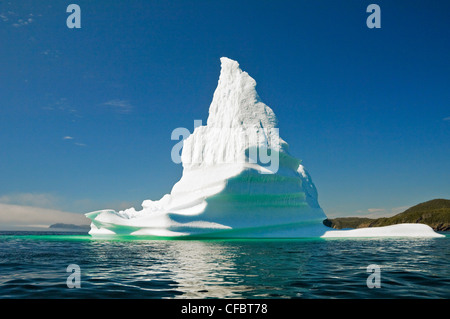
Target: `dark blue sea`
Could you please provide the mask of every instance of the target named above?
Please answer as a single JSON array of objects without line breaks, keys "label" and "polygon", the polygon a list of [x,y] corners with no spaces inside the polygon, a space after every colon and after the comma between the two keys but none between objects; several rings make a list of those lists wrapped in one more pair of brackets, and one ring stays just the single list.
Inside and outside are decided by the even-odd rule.
[{"label": "dark blue sea", "polygon": [[[446,233],[446,238],[419,239],[366,239],[224,240],[118,240],[94,239],[85,234],[64,233],[20,232],[0,232],[0,298],[26,299],[31,298],[100,298],[104,299],[181,298],[304,298],[308,299],[341,298],[369,299],[378,298],[450,298],[450,234]],[[367,282],[370,275],[377,275],[379,287],[369,288]],[[378,265],[379,273],[367,272],[368,265]],[[69,264],[79,266],[79,272],[68,269]]]}]

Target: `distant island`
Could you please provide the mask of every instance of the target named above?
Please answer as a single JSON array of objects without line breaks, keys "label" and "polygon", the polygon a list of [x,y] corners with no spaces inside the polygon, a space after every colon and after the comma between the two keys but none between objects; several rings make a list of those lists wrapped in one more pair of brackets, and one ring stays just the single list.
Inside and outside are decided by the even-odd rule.
[{"label": "distant island", "polygon": [[88,225],[79,225],[71,224],[57,223],[49,226],[49,228],[54,229],[69,231],[84,231],[88,232],[90,230],[90,226]]},{"label": "distant island", "polygon": [[403,212],[391,217],[386,217],[374,219],[359,217],[346,217],[330,219],[324,219],[323,224],[334,229],[357,228],[386,226],[403,223],[420,223],[425,224],[431,227],[436,231],[450,231],[450,200],[444,199],[434,199],[414,206],[408,209]]}]

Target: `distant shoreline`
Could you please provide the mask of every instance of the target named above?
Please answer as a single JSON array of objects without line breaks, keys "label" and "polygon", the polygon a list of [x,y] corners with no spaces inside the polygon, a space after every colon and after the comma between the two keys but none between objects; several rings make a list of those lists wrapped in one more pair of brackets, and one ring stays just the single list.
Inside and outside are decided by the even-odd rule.
[{"label": "distant shoreline", "polygon": [[77,225],[73,224],[55,223],[57,224],[53,224],[48,227],[50,229],[60,230],[69,231],[84,231],[88,232],[90,230],[90,226],[88,225]]},{"label": "distant shoreline", "polygon": [[331,219],[326,218],[323,222],[324,225],[335,229],[374,227],[379,227],[393,225],[403,223],[419,223],[428,225],[435,231],[450,231],[450,200],[444,199],[436,199],[421,203],[410,208],[401,213],[391,217],[384,217],[375,219],[362,217],[342,217]]}]

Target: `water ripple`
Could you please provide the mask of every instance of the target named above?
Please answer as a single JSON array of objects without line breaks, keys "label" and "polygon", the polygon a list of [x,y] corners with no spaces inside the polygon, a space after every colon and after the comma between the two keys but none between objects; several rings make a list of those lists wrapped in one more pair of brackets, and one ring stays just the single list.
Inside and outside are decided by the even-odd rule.
[{"label": "water ripple", "polygon": [[[450,237],[439,239],[313,240],[261,240],[171,241],[125,241],[93,240],[87,236],[28,235],[4,234],[0,236],[0,298],[7,298],[450,298]],[[78,264],[81,269],[81,288],[67,288],[66,281],[68,274],[65,268],[70,264]],[[368,274],[366,269],[369,264],[378,264],[381,270],[381,288],[369,289],[366,284]]]}]

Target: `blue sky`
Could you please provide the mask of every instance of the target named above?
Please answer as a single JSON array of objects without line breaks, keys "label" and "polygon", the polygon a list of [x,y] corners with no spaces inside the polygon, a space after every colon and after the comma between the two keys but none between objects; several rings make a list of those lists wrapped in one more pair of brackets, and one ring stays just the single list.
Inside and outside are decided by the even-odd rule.
[{"label": "blue sky", "polygon": [[[193,119],[202,119],[205,123],[220,69],[220,57],[225,56],[236,60],[258,83],[257,90],[262,99],[278,116],[281,136],[289,143],[291,153],[303,161],[319,191],[319,202],[328,216],[390,214],[429,199],[450,197],[450,36],[449,3],[440,1],[216,1],[21,1],[0,1],[0,153],[0,216],[9,215],[8,224],[15,224],[10,209],[46,209],[50,216],[66,213],[79,214],[103,208],[123,209],[132,206],[139,208],[143,199],[158,199],[168,192],[181,175],[181,166],[171,162],[170,151],[176,142],[170,139],[172,130],[178,127],[193,128]],[[381,7],[381,29],[370,29],[366,27],[367,7],[372,2]],[[81,29],[68,29],[66,8],[72,2],[81,7]],[[25,216],[18,224],[27,224]]]}]

